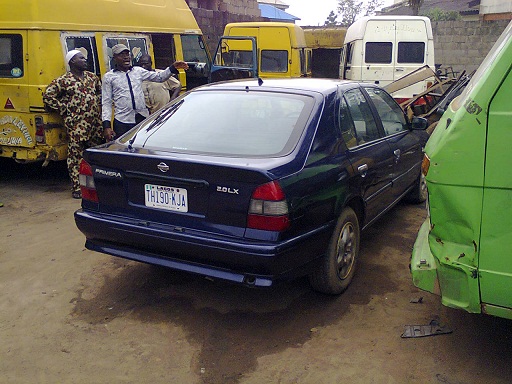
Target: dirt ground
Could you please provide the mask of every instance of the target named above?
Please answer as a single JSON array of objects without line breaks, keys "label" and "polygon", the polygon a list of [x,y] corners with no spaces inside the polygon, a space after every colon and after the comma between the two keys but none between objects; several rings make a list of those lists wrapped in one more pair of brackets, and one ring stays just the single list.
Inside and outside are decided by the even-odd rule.
[{"label": "dirt ground", "polygon": [[[426,214],[424,207],[401,204],[363,235],[359,268],[351,287],[340,297],[328,297],[312,292],[305,278],[267,290],[257,290],[208,280],[88,251],[84,247],[84,238],[74,225],[73,212],[80,207],[80,201],[71,198],[65,164],[52,164],[43,170],[37,165],[20,165],[1,159],[0,167],[0,248],[0,383],[300,383],[304,384],[357,383],[510,383],[512,379],[512,321],[468,313],[442,307],[439,297],[419,290],[412,285],[408,264],[416,233]],[[454,333],[430,337],[405,339],[400,337],[406,325],[425,325],[434,319],[451,328]],[[421,303],[410,303],[421,298]]]}]

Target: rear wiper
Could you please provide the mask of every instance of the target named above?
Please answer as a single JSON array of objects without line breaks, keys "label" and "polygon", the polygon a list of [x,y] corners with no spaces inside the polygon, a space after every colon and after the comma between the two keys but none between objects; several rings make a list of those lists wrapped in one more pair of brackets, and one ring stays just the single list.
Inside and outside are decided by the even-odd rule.
[{"label": "rear wiper", "polygon": [[[149,125],[146,129],[146,133],[153,129],[154,128],[160,126],[166,118],[171,117],[179,107],[183,104],[184,100],[181,100],[175,104],[169,109],[164,111],[158,115],[158,117],[151,123]],[[133,149],[133,144],[138,134],[142,128],[141,126],[134,135],[128,142],[128,148],[129,150]]]},{"label": "rear wiper", "polygon": [[182,99],[167,110],[160,113],[158,117],[152,122],[146,130],[146,132],[148,132],[154,128],[160,126],[166,118],[167,118],[173,115],[177,110],[184,102],[184,100]]}]

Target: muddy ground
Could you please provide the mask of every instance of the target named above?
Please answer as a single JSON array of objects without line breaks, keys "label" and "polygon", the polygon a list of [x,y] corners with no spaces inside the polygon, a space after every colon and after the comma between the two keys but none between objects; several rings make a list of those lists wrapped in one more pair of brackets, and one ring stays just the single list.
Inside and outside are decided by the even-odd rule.
[{"label": "muddy ground", "polygon": [[[328,297],[311,291],[305,278],[267,290],[254,290],[161,269],[92,252],[84,249],[84,238],[74,225],[73,212],[80,207],[80,201],[71,199],[65,164],[52,164],[43,170],[37,165],[20,165],[1,159],[0,165],[0,240],[0,383],[330,383],[510,383],[512,379],[512,321],[443,308],[438,297],[419,290],[412,285],[408,264],[416,233],[426,214],[424,206],[400,204],[363,235],[358,273],[349,290],[339,297]],[[430,337],[406,339],[400,337],[406,325],[425,325],[434,319],[451,328],[454,333]],[[422,303],[410,303],[422,298]]]}]

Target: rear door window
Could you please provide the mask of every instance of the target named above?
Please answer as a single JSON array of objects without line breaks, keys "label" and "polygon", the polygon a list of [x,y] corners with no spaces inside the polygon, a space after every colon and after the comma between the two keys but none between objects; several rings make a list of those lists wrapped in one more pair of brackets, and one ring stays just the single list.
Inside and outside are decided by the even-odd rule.
[{"label": "rear door window", "polygon": [[340,103],[339,124],[341,130],[341,134],[344,141],[346,145],[349,149],[357,145],[357,137],[354,123],[350,114],[348,106],[346,100],[343,98]]},{"label": "rear door window", "polygon": [[415,63],[420,64],[424,63],[425,51],[425,42],[398,42],[398,50],[397,63]]},{"label": "rear door window", "polygon": [[357,143],[358,146],[364,143],[379,139],[381,136],[369,105],[361,90],[357,89],[353,89],[346,92],[345,91],[344,98],[348,107],[348,112],[354,124]]},{"label": "rear door window", "polygon": [[261,50],[261,72],[275,72],[286,73],[288,70],[288,52],[285,50]]},{"label": "rear door window", "polygon": [[365,63],[382,64],[388,64],[392,62],[392,42],[367,42],[365,45]]},{"label": "rear door window", "polygon": [[23,57],[23,40],[21,34],[0,34],[0,77],[5,78],[18,78],[24,76]]}]

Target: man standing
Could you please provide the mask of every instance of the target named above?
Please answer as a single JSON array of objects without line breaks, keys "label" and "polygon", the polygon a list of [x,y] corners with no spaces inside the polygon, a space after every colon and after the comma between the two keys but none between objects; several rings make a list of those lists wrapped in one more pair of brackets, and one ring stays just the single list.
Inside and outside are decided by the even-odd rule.
[{"label": "man standing", "polygon": [[47,107],[58,112],[63,119],[68,134],[68,151],[67,162],[68,170],[72,184],[72,198],[81,198],[79,179],[79,165],[85,149],[103,143],[100,105],[101,93],[101,86],[100,79],[94,74],[86,70],[88,66],[86,57],[80,50],[70,50],[64,58],[70,69],[67,73],[53,80],[49,85],[43,95],[43,100]]},{"label": "man standing", "polygon": [[[181,82],[172,75],[169,79],[162,83],[158,83],[147,81],[143,81],[142,87],[146,104],[151,114],[152,113],[159,109],[178,96],[181,89]],[[152,60],[150,55],[146,54],[140,57],[138,64],[143,68],[149,71],[154,71],[158,72],[162,70],[152,68]]]},{"label": "man standing", "polygon": [[[150,115],[146,106],[142,89],[142,81],[149,81],[162,83],[171,77],[172,72],[169,67],[164,70],[159,72],[153,71],[148,71],[141,67],[132,67],[131,56],[128,47],[123,44],[118,44],[112,47],[113,58],[115,63],[115,68],[106,73],[103,79],[102,92],[102,115],[104,135],[107,140],[111,140],[116,136],[122,135]],[[189,67],[185,62],[179,61],[172,64],[175,69],[185,69]],[[112,106],[114,109],[114,125],[112,130],[111,124],[112,116]]]}]

